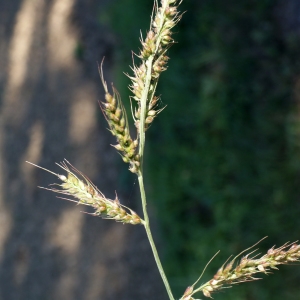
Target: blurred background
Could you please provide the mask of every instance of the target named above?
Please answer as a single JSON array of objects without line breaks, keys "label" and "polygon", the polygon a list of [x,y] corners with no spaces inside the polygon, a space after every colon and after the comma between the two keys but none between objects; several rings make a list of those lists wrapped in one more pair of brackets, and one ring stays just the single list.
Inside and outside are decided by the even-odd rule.
[{"label": "blurred background", "polygon": [[[80,213],[83,208],[56,198],[54,194],[37,188],[58,181],[54,176],[26,164],[27,160],[60,173],[59,168],[53,164],[66,158],[93,181],[110,198],[116,190],[122,202],[140,213],[137,182],[111,146],[115,141],[110,135],[97,103],[103,96],[96,64],[105,56],[105,74],[108,83],[113,81],[129,108],[127,79],[122,72],[130,73],[132,51],[138,52],[140,29],[144,33],[149,26],[153,0],[0,0],[0,293],[0,299],[40,299],[91,300],[168,299],[141,226],[126,226]],[[300,217],[300,68],[300,2],[296,0],[227,1],[219,0],[191,0],[182,2],[181,10],[186,12],[175,30],[178,43],[168,52],[171,58],[168,71],[162,75],[159,87],[163,105],[168,105],[148,131],[146,155],[146,181],[152,225],[160,254],[176,298],[180,297],[187,286],[195,281],[208,261],[218,250],[222,251],[204,273],[203,281],[208,280],[231,254],[235,255],[264,237],[269,236],[259,247],[262,253],[273,246],[299,239]],[[300,299],[300,268],[296,266],[282,266],[279,271],[258,282],[242,284],[214,295],[214,299],[257,300]]]}]

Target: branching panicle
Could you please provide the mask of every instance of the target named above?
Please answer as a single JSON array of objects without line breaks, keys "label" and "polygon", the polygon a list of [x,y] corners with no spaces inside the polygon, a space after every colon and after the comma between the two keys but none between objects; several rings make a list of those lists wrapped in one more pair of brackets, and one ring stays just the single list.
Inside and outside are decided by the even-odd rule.
[{"label": "branching panicle", "polygon": [[[53,185],[60,188],[46,188],[54,192],[72,197],[71,201],[84,205],[91,206],[94,210],[94,215],[124,223],[144,225],[145,230],[159,271],[170,300],[175,300],[167,278],[160,261],[150,228],[143,174],[143,161],[145,141],[145,133],[155,118],[164,108],[159,108],[160,98],[155,94],[160,75],[167,69],[168,59],[167,52],[174,42],[172,29],[179,21],[182,15],[177,10],[182,0],[160,0],[160,7],[158,0],[154,0],[154,7],[151,18],[150,28],[145,37],[141,36],[140,41],[142,46],[137,56],[140,60],[138,65],[133,60],[132,75],[125,74],[132,80],[129,88],[133,95],[131,99],[132,113],[137,131],[137,138],[133,139],[130,134],[129,126],[126,112],[120,96],[116,89],[112,85],[112,95],[109,91],[103,75],[102,64],[99,68],[100,77],[105,91],[105,100],[99,104],[108,123],[110,132],[116,137],[117,144],[112,146],[117,149],[122,157],[123,161],[130,164],[129,170],[137,175],[140,190],[143,215],[143,220],[132,210],[121,204],[117,196],[114,200],[106,198],[102,192],[83,174],[75,168],[66,160],[58,165],[66,172],[67,176],[58,174],[31,163],[35,166],[56,175],[63,183]],[[200,300],[193,297],[197,292],[202,292],[204,296],[212,298],[212,294],[224,288],[239,283],[257,280],[256,273],[269,274],[272,269],[277,269],[278,265],[300,262],[300,245],[296,243],[287,243],[278,248],[272,247],[266,254],[259,258],[252,254],[256,251],[248,252],[260,242],[258,242],[232,259],[231,257],[220,267],[212,279],[202,285],[198,284],[207,267],[217,254],[212,257],[195,283],[187,288],[180,300]]]}]

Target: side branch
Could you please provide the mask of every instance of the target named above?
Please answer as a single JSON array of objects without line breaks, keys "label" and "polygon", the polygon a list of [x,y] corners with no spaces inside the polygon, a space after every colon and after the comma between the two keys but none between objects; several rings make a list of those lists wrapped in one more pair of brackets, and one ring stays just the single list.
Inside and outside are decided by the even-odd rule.
[{"label": "side branch", "polygon": [[277,266],[285,264],[289,264],[297,262],[300,262],[300,245],[296,242],[292,243],[286,243],[280,247],[277,248],[273,247],[268,250],[266,254],[259,258],[254,258],[258,255],[250,256],[257,250],[255,250],[241,258],[241,260],[236,264],[236,257],[228,263],[223,265],[217,272],[212,279],[205,283],[198,288],[194,289],[194,285],[187,288],[184,294],[180,300],[197,300],[192,296],[198,292],[202,292],[204,296],[212,298],[211,294],[226,287],[231,287],[231,285],[251,281],[260,280],[255,275],[259,273],[270,274],[272,270],[278,270]]}]

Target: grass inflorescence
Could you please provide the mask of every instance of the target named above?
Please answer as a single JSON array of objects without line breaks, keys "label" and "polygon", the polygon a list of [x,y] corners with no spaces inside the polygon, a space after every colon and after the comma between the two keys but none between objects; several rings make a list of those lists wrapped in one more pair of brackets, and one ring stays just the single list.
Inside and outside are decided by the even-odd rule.
[{"label": "grass inflorescence", "polygon": [[146,131],[155,118],[162,109],[158,109],[158,103],[159,97],[155,95],[157,84],[161,73],[167,69],[167,63],[169,58],[166,54],[168,50],[174,43],[172,36],[172,28],[178,23],[182,16],[178,11],[178,6],[182,1],[178,1],[162,0],[160,8],[157,1],[155,1],[155,6],[151,20],[150,29],[147,33],[145,38],[141,37],[140,41],[141,41],[142,48],[137,56],[142,62],[137,66],[133,62],[133,76],[128,76],[132,82],[129,88],[133,94],[132,98],[137,102],[137,107],[134,112],[135,120],[135,125],[140,133]]},{"label": "grass inflorescence", "polygon": [[69,196],[76,200],[68,199],[67,200],[75,201],[76,203],[93,207],[95,211],[91,215],[100,216],[107,219],[112,219],[119,222],[136,225],[144,222],[134,211],[121,204],[117,196],[114,200],[108,199],[104,195],[89,179],[66,160],[65,159],[62,163],[57,165],[67,172],[67,176],[58,174],[29,162],[30,164],[47,171],[57,176],[62,182],[61,184],[52,184],[60,187],[60,189],[51,187],[45,189]]},{"label": "grass inflorescence", "polygon": [[213,277],[213,278],[196,289],[193,288],[198,281],[192,286],[188,287],[180,300],[198,300],[192,297],[195,293],[202,292],[204,296],[212,298],[211,294],[223,288],[240,283],[258,280],[261,279],[255,276],[259,273],[270,274],[272,270],[278,270],[277,266],[285,264],[289,264],[297,262],[300,262],[300,245],[296,242],[291,243],[286,243],[280,247],[277,248],[273,247],[268,250],[266,254],[259,258],[255,254],[252,258],[251,256],[255,250],[241,258],[239,262],[235,262],[239,255],[221,267]]},{"label": "grass inflorescence", "polygon": [[105,101],[100,103],[102,111],[107,121],[110,128],[110,132],[116,137],[118,144],[114,145],[114,146],[121,154],[123,161],[130,164],[129,170],[134,173],[138,172],[140,165],[140,157],[137,151],[138,141],[137,139],[133,140],[130,135],[130,133],[126,111],[122,102],[119,94],[113,86],[113,95],[109,94],[108,88],[103,76],[102,65],[99,68],[100,76],[105,93]]},{"label": "grass inflorescence", "polygon": [[[30,164],[45,170],[57,176],[62,183],[53,185],[47,189],[57,193],[72,197],[72,199],[67,199],[83,205],[91,206],[94,210],[93,215],[128,224],[143,224],[158,268],[170,300],[175,300],[166,275],[164,271],[152,236],[148,214],[142,164],[143,161],[146,131],[152,123],[154,119],[162,110],[159,106],[159,97],[156,93],[157,84],[162,72],[166,70],[169,59],[167,52],[174,43],[172,29],[180,20],[183,15],[177,11],[182,0],[160,0],[160,6],[158,0],[155,0],[150,24],[150,28],[145,37],[141,36],[141,49],[136,56],[140,61],[137,65],[133,60],[132,75],[125,74],[132,80],[129,88],[133,95],[130,97],[132,106],[132,114],[136,130],[136,138],[131,137],[127,114],[120,96],[116,89],[112,85],[112,94],[109,90],[103,76],[102,64],[99,68],[101,81],[104,88],[105,99],[99,103],[103,113],[108,123],[110,132],[116,137],[117,144],[113,145],[119,152],[124,162],[129,163],[129,170],[137,175],[139,184],[144,218],[139,217],[134,211],[121,204],[117,196],[113,200],[106,198],[102,192],[82,173],[65,160],[59,165],[67,174],[68,176],[57,174],[32,163]],[[234,284],[257,280],[256,274],[261,273],[268,274],[279,265],[300,262],[300,245],[296,243],[287,243],[278,248],[273,247],[264,255],[259,258],[252,252],[242,257],[238,262],[237,258],[254,247],[255,245],[247,249],[225,264],[219,269],[212,279],[196,288],[208,264],[196,282],[187,288],[180,300],[195,300],[194,295],[201,291],[205,297],[210,297],[215,292]]]}]

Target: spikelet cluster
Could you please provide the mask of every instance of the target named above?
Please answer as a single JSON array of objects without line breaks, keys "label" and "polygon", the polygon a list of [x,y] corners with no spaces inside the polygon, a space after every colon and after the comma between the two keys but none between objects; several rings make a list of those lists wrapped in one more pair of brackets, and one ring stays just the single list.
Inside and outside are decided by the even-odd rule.
[{"label": "spikelet cluster", "polygon": [[[167,51],[174,42],[172,35],[172,29],[177,23],[181,17],[177,10],[177,8],[180,2],[172,0],[161,0],[161,5],[159,8],[157,2],[151,22],[150,29],[147,34],[145,39],[141,38],[142,48],[137,56],[142,60],[139,66],[133,65],[133,76],[128,76],[132,82],[130,89],[133,94],[133,99],[137,101],[137,107],[134,112],[135,118],[135,124],[138,130],[140,125],[140,120],[144,118],[144,130],[146,130],[160,111],[157,106],[159,98],[155,94],[158,79],[161,73],[167,69],[167,63],[169,58],[166,54]],[[146,97],[147,105],[142,117],[141,102],[143,97]],[[143,94],[147,92],[147,96]]]},{"label": "spikelet cluster", "polygon": [[134,173],[138,172],[140,165],[140,159],[138,153],[137,154],[138,141],[137,139],[133,140],[130,135],[128,121],[125,108],[124,107],[119,94],[113,86],[113,95],[110,94],[108,90],[107,85],[104,79],[103,74],[102,67],[99,67],[99,71],[101,79],[105,92],[105,102],[101,102],[100,105],[106,119],[109,125],[111,133],[116,137],[118,143],[115,145],[113,145],[120,153],[122,157],[123,161],[130,164],[129,170]]},{"label": "spikelet cluster", "polygon": [[296,243],[287,243],[278,248],[273,247],[267,251],[267,253],[260,258],[249,257],[249,254],[245,256],[236,264],[235,259],[222,266],[217,272],[212,279],[196,289],[192,286],[188,287],[180,300],[198,300],[192,297],[196,293],[201,291],[204,295],[204,296],[212,298],[211,294],[225,287],[229,287],[234,284],[261,279],[254,276],[258,273],[262,273],[269,274],[272,269],[278,270],[277,266],[284,264],[288,264],[298,262],[300,261],[300,245]]},{"label": "spikelet cluster", "polygon": [[66,160],[59,164],[58,165],[67,172],[67,176],[54,173],[53,172],[31,163],[30,164],[47,171],[57,176],[62,182],[61,184],[54,184],[61,188],[48,188],[46,189],[61,194],[70,196],[76,200],[66,199],[77,203],[93,207],[95,211],[91,215],[100,216],[107,219],[112,219],[119,222],[136,225],[144,222],[134,211],[120,204],[117,195],[115,200],[107,199],[90,180],[74,167]]}]

